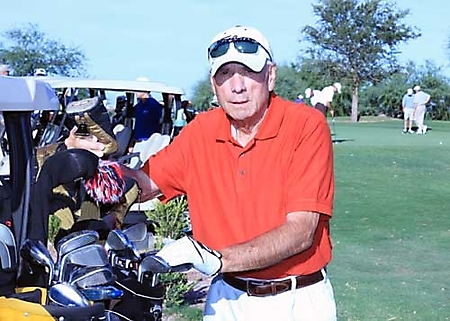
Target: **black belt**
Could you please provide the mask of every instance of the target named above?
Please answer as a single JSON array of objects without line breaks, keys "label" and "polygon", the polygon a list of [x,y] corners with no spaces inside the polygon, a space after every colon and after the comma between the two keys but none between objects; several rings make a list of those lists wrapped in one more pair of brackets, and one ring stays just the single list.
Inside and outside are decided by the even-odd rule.
[{"label": "black belt", "polygon": [[[272,295],[274,295],[288,291],[292,289],[292,279],[278,280],[247,280],[236,277],[231,275],[223,274],[223,280],[231,286],[237,289],[245,292],[251,296],[257,296],[262,297]],[[316,272],[308,275],[295,276],[297,289],[305,287],[316,283],[321,281],[325,278],[320,270]]]}]

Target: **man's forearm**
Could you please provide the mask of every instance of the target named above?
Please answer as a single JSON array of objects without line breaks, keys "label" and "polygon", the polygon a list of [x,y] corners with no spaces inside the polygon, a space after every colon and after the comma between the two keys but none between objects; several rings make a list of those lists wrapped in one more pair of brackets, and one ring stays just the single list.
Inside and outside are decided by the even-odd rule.
[{"label": "man's forearm", "polygon": [[320,214],[313,212],[298,212],[288,214],[287,222],[281,226],[251,240],[250,241],[219,250],[222,255],[222,264],[223,262],[222,272],[236,272],[253,270],[268,267],[294,255],[303,252],[312,245]]},{"label": "man's forearm", "polygon": [[134,179],[137,183],[140,189],[140,200],[143,202],[152,199],[161,195],[161,192],[158,187],[150,178],[146,173],[141,170],[134,170],[127,167],[121,164],[121,168],[124,175]]}]

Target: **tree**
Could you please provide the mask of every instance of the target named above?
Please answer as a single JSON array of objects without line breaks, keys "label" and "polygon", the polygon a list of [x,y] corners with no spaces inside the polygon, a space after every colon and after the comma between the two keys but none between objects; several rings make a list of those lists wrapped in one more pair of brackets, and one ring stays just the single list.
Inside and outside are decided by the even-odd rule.
[{"label": "tree", "polygon": [[214,95],[211,86],[209,73],[207,73],[202,80],[198,81],[193,91],[194,95],[192,101],[192,103],[195,109],[201,111],[205,111],[211,108],[211,102]]},{"label": "tree", "polygon": [[275,91],[279,96],[289,100],[295,100],[298,95],[300,94],[304,95],[304,92],[308,85],[309,84],[303,73],[294,65],[278,65],[277,68],[277,75]]},{"label": "tree", "polygon": [[8,64],[12,69],[14,75],[18,76],[33,75],[35,69],[40,68],[46,69],[48,73],[69,76],[77,76],[82,75],[86,72],[84,66],[86,59],[85,55],[79,48],[67,46],[55,40],[49,38],[34,24],[29,24],[22,28],[14,28],[6,31],[3,35],[7,43],[0,43],[0,62]]},{"label": "tree", "polygon": [[333,79],[329,80],[330,84],[338,79],[350,84],[352,95],[351,120],[356,122],[358,118],[358,93],[361,85],[367,83],[375,84],[381,81],[398,70],[397,56],[399,52],[397,48],[400,43],[419,37],[420,33],[401,21],[409,14],[409,10],[399,10],[394,3],[381,0],[368,0],[363,2],[356,0],[319,0],[318,4],[313,4],[313,12],[319,19],[316,27],[307,25],[301,30],[305,37],[312,45],[307,51],[310,58],[328,70]]}]

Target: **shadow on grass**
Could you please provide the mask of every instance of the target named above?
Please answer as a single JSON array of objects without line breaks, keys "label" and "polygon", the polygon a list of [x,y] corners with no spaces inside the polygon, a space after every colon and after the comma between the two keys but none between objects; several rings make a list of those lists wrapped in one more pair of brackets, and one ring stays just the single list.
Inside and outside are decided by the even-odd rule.
[{"label": "shadow on grass", "polygon": [[354,139],[342,138],[333,138],[332,141],[333,144],[338,144],[347,142],[352,141],[354,141]]}]

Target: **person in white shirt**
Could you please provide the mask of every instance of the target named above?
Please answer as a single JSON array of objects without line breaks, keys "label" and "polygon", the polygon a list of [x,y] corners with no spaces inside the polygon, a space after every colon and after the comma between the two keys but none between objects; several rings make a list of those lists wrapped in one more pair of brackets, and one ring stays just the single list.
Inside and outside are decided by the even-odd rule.
[{"label": "person in white shirt", "polygon": [[426,109],[426,105],[429,101],[431,96],[428,94],[422,91],[420,86],[416,85],[414,88],[415,93],[414,96],[414,110],[413,117],[418,128],[416,133],[419,134],[426,134],[427,130],[427,126],[425,125],[424,124],[424,118]]},{"label": "person in white shirt", "polygon": [[319,103],[326,108],[323,108],[319,109],[326,115],[327,108],[330,112],[330,114],[334,121],[334,109],[333,109],[331,104],[334,96],[335,91],[336,92],[340,94],[341,93],[341,89],[342,87],[340,83],[337,82],[332,85],[324,88],[323,88],[321,92]]},{"label": "person in white shirt", "polygon": [[317,109],[321,109],[320,106],[316,106],[319,101],[320,101],[321,91],[319,90],[312,90],[311,88],[307,88],[305,91],[305,98],[310,99],[310,105],[315,108]]}]

